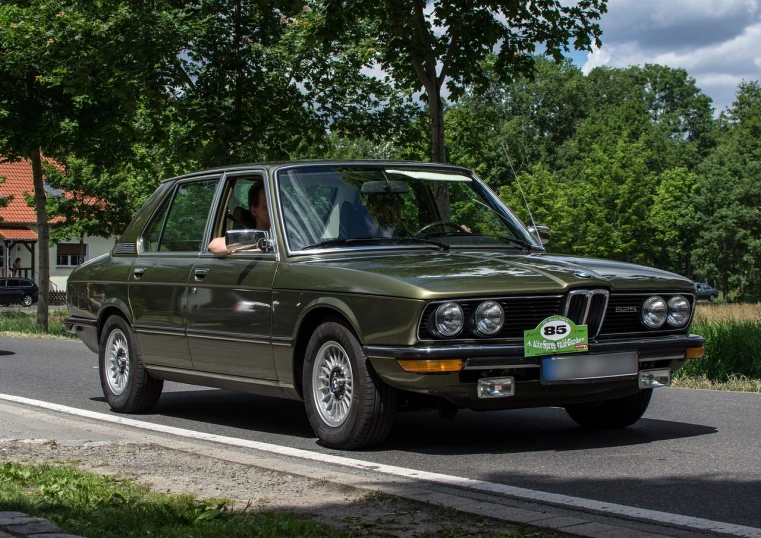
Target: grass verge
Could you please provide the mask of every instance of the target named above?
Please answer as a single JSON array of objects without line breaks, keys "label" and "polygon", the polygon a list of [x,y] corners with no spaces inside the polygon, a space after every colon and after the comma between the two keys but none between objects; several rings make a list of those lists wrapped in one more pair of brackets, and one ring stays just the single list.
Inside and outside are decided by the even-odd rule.
[{"label": "grass verge", "polygon": [[317,523],[304,516],[281,512],[252,513],[232,509],[229,502],[223,499],[200,501],[189,495],[170,495],[153,492],[146,486],[136,484],[128,480],[82,472],[72,467],[43,464],[22,464],[7,462],[0,464],[0,511],[20,511],[38,517],[46,518],[66,531],[88,537],[116,538],[134,536],[214,538],[219,536],[232,537],[253,537],[298,536],[343,537],[348,535],[338,529]]},{"label": "grass verge", "polygon": [[689,360],[683,369],[676,374],[677,377],[686,377],[698,380],[705,378],[711,381],[724,383],[734,379],[743,377],[752,380],[761,380],[761,319],[714,319],[710,321],[699,319],[691,327],[691,332],[701,335],[706,338],[705,353],[703,358]]},{"label": "grass verge", "polygon": [[750,379],[744,376],[730,376],[726,381],[713,381],[705,376],[697,377],[675,377],[672,381],[672,386],[680,388],[702,389],[728,391],[761,393],[761,380],[757,379]]},{"label": "grass verge", "polygon": [[36,312],[12,311],[0,312],[0,334],[7,336],[15,336],[39,338],[74,339],[77,338],[63,330],[63,321],[68,315],[67,310],[51,310],[49,313],[49,326],[48,331],[43,331],[37,324]]}]

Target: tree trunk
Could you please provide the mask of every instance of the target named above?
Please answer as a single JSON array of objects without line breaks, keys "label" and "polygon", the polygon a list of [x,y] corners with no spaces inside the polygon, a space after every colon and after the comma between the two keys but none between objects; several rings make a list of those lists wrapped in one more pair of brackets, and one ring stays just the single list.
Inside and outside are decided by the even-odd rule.
[{"label": "tree trunk", "polygon": [[85,254],[84,239],[84,234],[80,236],[79,241],[79,247],[78,264],[76,265],[80,265],[85,262],[85,258],[86,252]]},{"label": "tree trunk", "polygon": [[[434,91],[428,91],[429,103],[429,113],[431,120],[432,156],[433,162],[446,163],[446,150],[444,140],[445,129],[444,118],[443,103],[440,96],[440,87],[434,83]],[[437,182],[435,185],[435,190],[434,194],[441,221],[447,221],[451,220],[448,187],[445,182]]]},{"label": "tree trunk", "polygon": [[48,312],[50,267],[49,258],[49,228],[46,209],[46,196],[43,181],[40,150],[37,148],[32,151],[31,159],[33,176],[34,194],[38,234],[39,270],[39,280],[38,285],[39,291],[37,309],[37,323],[44,331],[48,331]]}]

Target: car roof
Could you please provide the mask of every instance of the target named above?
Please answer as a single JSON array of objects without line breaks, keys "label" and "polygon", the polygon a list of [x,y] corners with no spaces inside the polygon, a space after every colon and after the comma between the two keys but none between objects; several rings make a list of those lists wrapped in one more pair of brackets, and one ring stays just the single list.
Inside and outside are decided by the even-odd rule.
[{"label": "car roof", "polygon": [[352,166],[383,167],[388,166],[441,169],[470,172],[469,169],[459,166],[442,163],[437,163],[410,161],[372,160],[295,160],[291,161],[280,161],[253,163],[233,165],[197,171],[163,180],[162,183],[195,177],[195,176],[234,171],[243,171],[253,168],[264,168],[271,172],[275,171],[280,168],[298,166],[306,167],[311,166]]}]

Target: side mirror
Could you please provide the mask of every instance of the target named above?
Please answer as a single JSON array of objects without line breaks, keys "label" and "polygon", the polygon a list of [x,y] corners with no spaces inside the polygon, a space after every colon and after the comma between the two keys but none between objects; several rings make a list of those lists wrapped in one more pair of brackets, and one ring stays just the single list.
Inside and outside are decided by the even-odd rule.
[{"label": "side mirror", "polygon": [[531,226],[527,229],[531,235],[538,238],[543,246],[550,242],[551,234],[549,226],[539,225],[536,226]]},{"label": "side mirror", "polygon": [[239,230],[228,230],[225,234],[225,238],[227,249],[231,252],[242,250],[257,248],[264,252],[273,252],[273,244],[268,231],[251,229],[241,229]]}]

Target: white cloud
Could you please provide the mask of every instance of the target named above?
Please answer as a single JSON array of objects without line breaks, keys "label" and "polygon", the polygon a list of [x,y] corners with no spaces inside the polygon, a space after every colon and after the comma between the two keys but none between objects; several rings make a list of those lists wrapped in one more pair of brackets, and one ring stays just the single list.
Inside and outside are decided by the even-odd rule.
[{"label": "white cloud", "polygon": [[719,1],[699,0],[612,0],[609,4],[609,13],[602,16],[603,47],[590,52],[582,68],[585,73],[598,66],[620,67],[653,63],[683,68],[696,79],[698,86],[714,100],[714,105],[719,111],[732,103],[737,84],[743,80],[761,80],[761,0],[725,0]]}]

